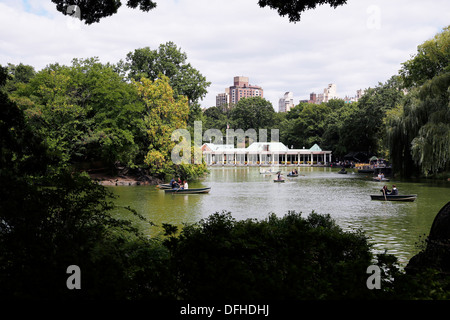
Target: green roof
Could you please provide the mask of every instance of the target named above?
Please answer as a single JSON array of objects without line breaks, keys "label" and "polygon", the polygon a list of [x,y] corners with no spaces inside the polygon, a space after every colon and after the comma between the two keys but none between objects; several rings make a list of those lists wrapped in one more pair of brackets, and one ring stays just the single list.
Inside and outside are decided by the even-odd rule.
[{"label": "green roof", "polygon": [[322,151],[322,149],[316,144],[314,144],[310,149],[310,151]]}]

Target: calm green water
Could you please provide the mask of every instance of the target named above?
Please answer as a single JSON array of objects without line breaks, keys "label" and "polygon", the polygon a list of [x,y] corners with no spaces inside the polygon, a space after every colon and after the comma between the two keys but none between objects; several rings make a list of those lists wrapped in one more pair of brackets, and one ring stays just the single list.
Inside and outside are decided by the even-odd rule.
[{"label": "calm green water", "polygon": [[[210,194],[174,195],[166,194],[153,186],[140,186],[110,187],[118,195],[117,204],[125,206],[130,206],[156,224],[169,223],[181,226],[184,223],[193,223],[216,212],[230,211],[237,220],[251,218],[264,219],[272,212],[280,216],[284,215],[290,210],[301,212],[306,216],[313,211],[322,214],[329,214],[345,230],[362,229],[370,238],[375,250],[383,251],[387,249],[389,253],[396,255],[403,266],[409,259],[420,250],[418,243],[427,236],[436,213],[450,200],[450,182],[409,182],[392,180],[386,183],[390,188],[393,183],[397,185],[400,194],[418,194],[417,200],[411,203],[372,201],[369,194],[379,194],[383,184],[373,181],[367,175],[350,172],[346,175],[337,174],[337,169],[325,168],[299,168],[299,177],[286,179],[286,183],[273,183],[274,175],[262,175],[258,167],[226,168],[210,168],[210,174],[200,181],[190,183],[189,188],[204,187],[212,187]],[[162,229],[144,225],[144,231],[150,235],[158,234]]]}]

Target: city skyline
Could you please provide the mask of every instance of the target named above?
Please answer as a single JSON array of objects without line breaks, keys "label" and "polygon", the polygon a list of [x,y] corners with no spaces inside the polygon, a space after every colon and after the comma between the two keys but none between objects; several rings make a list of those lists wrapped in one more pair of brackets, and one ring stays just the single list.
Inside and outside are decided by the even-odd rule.
[{"label": "city skyline", "polygon": [[[294,99],[294,93],[291,91],[286,91],[283,96],[279,98],[277,106],[272,104],[276,112],[287,112],[300,103],[313,103],[315,104],[326,103],[333,99],[339,99],[343,100],[347,103],[357,102],[361,98],[365,91],[365,89],[360,89],[356,90],[355,94],[351,96],[347,94],[342,98],[337,92],[337,85],[333,83],[329,83],[320,93],[311,92],[308,99]],[[249,84],[249,77],[243,76],[234,76],[234,85],[227,88],[225,88],[225,92],[219,93],[216,97],[216,103],[215,107],[221,107],[223,108],[235,105],[241,98],[247,98],[257,96],[263,97],[263,87]],[[255,95],[250,90],[250,88],[256,89],[261,93]]]}]

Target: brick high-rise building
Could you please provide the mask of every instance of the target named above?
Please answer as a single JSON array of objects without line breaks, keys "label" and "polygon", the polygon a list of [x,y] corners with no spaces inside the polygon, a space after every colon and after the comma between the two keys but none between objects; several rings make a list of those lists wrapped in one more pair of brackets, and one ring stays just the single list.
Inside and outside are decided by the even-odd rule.
[{"label": "brick high-rise building", "polygon": [[263,97],[263,89],[259,86],[249,84],[249,77],[235,76],[234,79],[234,85],[230,86],[229,90],[230,104],[232,105],[236,104],[239,100],[243,98],[256,97]]}]

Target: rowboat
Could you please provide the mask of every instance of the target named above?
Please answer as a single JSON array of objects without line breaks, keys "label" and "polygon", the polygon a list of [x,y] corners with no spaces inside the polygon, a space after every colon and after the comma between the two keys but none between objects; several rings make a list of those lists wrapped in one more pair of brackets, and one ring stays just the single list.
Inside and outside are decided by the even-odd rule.
[{"label": "rowboat", "polygon": [[371,199],[373,200],[386,201],[394,201],[411,202],[415,201],[417,197],[417,195],[371,195]]},{"label": "rowboat", "polygon": [[298,177],[298,174],[287,174],[288,177]]},{"label": "rowboat", "polygon": [[387,178],[383,178],[375,177],[372,179],[375,181],[384,182],[388,182],[391,180]]},{"label": "rowboat", "polygon": [[155,186],[160,189],[171,189],[171,188],[170,184],[162,184]]},{"label": "rowboat", "polygon": [[282,179],[274,179],[274,182],[277,183],[283,183],[286,181]]},{"label": "rowboat", "polygon": [[176,194],[192,194],[209,193],[211,189],[210,187],[205,187],[207,188],[201,188],[183,189],[177,189],[179,188],[173,189],[164,189],[165,193]]}]

